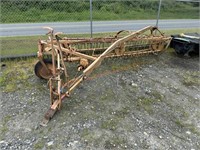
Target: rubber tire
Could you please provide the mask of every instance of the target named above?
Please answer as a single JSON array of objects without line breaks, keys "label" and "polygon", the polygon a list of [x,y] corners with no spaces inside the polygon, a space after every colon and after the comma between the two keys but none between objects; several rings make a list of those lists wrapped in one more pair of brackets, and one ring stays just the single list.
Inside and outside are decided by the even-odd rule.
[{"label": "rubber tire", "polygon": [[175,52],[178,54],[183,54],[183,45],[182,45],[179,43],[175,43],[174,46]]}]

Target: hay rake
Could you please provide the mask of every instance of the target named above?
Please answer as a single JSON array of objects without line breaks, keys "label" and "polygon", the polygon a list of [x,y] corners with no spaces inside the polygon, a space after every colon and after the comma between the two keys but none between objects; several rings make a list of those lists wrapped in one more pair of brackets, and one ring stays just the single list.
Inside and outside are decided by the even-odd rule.
[{"label": "hay rake", "polygon": [[[60,32],[54,33],[53,29],[49,27],[43,27],[49,31],[47,34],[49,38],[48,40],[39,40],[38,43],[38,53],[37,51],[39,61],[35,64],[35,74],[39,77],[48,80],[48,85],[50,93],[50,107],[45,115],[41,125],[45,126],[51,118],[52,118],[56,111],[61,109],[62,101],[67,97],[69,97],[73,90],[83,81],[89,76],[94,69],[99,67],[102,61],[106,58],[118,57],[129,56],[137,56],[146,54],[157,53],[164,50],[168,47],[171,40],[171,37],[164,36],[156,27],[148,26],[144,28],[135,32],[123,31],[125,30],[120,31],[115,35],[111,37],[97,38],[62,38],[58,35],[62,34]],[[75,69],[71,70],[70,63],[73,62],[79,62]],[[70,72],[73,75],[69,75]]]}]

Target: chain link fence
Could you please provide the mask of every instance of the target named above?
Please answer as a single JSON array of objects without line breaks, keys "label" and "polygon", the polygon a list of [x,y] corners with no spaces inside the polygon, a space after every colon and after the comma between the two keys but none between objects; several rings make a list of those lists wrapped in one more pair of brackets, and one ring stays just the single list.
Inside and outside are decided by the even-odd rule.
[{"label": "chain link fence", "polygon": [[6,0],[2,0],[2,8],[1,12],[2,16],[1,22],[4,23],[22,23],[27,22],[25,23],[33,22],[31,23],[40,22],[48,22],[67,21],[77,21],[88,20],[89,18],[89,1],[80,1],[76,0],[72,1],[60,0],[61,1],[55,0]]},{"label": "chain link fence", "polygon": [[[1,23],[14,23],[42,22],[73,21],[88,21],[90,18],[90,0],[32,0],[1,0]],[[126,0],[122,1],[116,0],[91,0],[92,2],[93,16],[93,20],[118,20],[147,19],[151,18],[155,19],[158,6],[158,0],[149,1],[149,0],[140,1],[138,0]]]},{"label": "chain link fence", "polygon": [[[132,7],[138,7],[139,1],[137,0],[127,0],[123,1],[115,0],[1,0],[1,24],[24,23],[36,23],[59,22],[89,22],[84,26],[87,26],[87,32],[91,31],[91,27],[89,23],[92,19],[94,21],[107,20],[131,20],[135,19],[135,16],[139,18],[140,11],[136,11],[132,12],[132,10],[137,10]],[[37,39],[40,37],[9,37],[1,39],[1,56],[9,56],[36,54],[37,46]],[[156,7],[158,6],[156,1],[155,12],[157,11]],[[156,17],[156,13],[154,13],[154,20]],[[77,33],[78,31],[81,29],[77,29]],[[138,14],[135,13],[139,12]]]},{"label": "chain link fence", "polygon": [[[1,23],[25,23],[48,22],[59,22],[86,21],[90,20],[90,1],[92,2],[92,8],[93,20],[124,20],[147,19],[156,19],[157,12],[158,6],[160,0],[1,0]],[[198,9],[199,3],[178,2],[175,0],[162,0],[161,13],[161,18],[169,19],[178,18],[199,18]]]},{"label": "chain link fence", "polygon": [[[88,22],[87,27],[90,32],[90,25],[89,23],[91,20],[96,21],[131,20],[156,19],[157,15],[159,0],[1,0],[1,15],[0,20],[1,24],[24,23],[31,23],[64,22]],[[199,18],[199,3],[192,3],[176,2],[176,0],[163,0],[161,8],[161,19],[178,19],[186,18],[195,19]],[[5,56],[9,55],[20,54],[18,55],[25,54],[35,53],[36,45],[38,37],[27,38],[19,37],[8,37],[1,39],[1,55]],[[92,11],[90,10],[92,5]]]}]

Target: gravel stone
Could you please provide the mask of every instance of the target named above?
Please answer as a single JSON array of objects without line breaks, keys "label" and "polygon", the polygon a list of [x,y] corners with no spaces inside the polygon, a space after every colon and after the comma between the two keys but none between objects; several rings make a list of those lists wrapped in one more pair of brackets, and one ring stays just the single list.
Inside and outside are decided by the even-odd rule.
[{"label": "gravel stone", "polygon": [[[45,128],[39,125],[50,105],[49,98],[49,92],[47,88],[47,82],[36,77],[31,70],[27,71],[23,64],[20,67],[24,69],[29,77],[26,84],[19,80],[17,80],[21,87],[12,92],[5,92],[5,85],[1,85],[0,118],[0,150],[7,150],[60,149],[78,150],[93,149],[155,149],[196,150],[200,149],[200,115],[200,91],[198,79],[200,78],[199,63],[199,58],[195,57],[187,58],[179,57],[169,50],[157,56],[153,55],[138,57],[119,59],[111,59],[105,60],[99,68],[95,70],[93,74],[75,89],[74,93],[63,101],[62,108],[55,115]],[[0,70],[1,76],[8,68],[10,61],[5,69]],[[33,69],[33,62],[27,61]],[[14,62],[12,68],[15,69]],[[119,71],[116,70],[119,66]],[[115,67],[115,70],[110,69]],[[126,66],[133,66],[132,68]]]}]

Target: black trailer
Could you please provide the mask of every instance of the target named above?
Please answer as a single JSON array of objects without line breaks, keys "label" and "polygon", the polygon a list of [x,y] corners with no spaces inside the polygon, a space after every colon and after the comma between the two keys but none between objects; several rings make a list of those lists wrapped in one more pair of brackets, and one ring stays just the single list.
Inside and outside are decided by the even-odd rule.
[{"label": "black trailer", "polygon": [[176,53],[179,54],[187,56],[195,55],[199,55],[200,38],[200,34],[196,33],[183,33],[185,34],[181,33],[183,34],[173,35],[172,36],[172,40],[170,46],[170,47],[174,48]]}]

